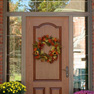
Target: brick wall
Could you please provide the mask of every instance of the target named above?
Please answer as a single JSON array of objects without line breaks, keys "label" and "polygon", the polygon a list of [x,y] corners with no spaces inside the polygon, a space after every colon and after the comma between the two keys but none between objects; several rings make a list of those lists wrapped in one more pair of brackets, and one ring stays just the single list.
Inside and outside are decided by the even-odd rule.
[{"label": "brick wall", "polygon": [[92,28],[92,46],[93,50],[92,48],[93,52],[92,50],[93,54],[92,52],[93,56],[92,54],[93,58],[92,56],[93,60],[92,58],[93,62],[93,91],[94,89],[94,0],[92,0],[92,25],[93,23]]},{"label": "brick wall", "polygon": [[2,62],[3,58],[2,60],[3,54],[3,0],[0,0],[0,83],[2,83]]}]

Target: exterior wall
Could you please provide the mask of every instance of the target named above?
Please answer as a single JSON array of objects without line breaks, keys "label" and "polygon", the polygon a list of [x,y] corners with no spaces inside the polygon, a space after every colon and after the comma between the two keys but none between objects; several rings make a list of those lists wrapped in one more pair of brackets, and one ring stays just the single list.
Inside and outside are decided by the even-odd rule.
[{"label": "exterior wall", "polygon": [[0,0],[0,84],[1,84],[3,79],[2,78],[2,72],[3,74],[2,69],[2,65],[3,61],[2,63],[3,59],[3,0]]},{"label": "exterior wall", "polygon": [[92,0],[92,51],[93,49],[92,54],[93,66],[92,70],[93,68],[93,70],[92,74],[93,72],[93,91],[94,89],[94,0]]},{"label": "exterior wall", "polygon": [[[3,56],[3,0],[0,0],[0,84],[1,84],[3,79],[2,78],[2,72],[3,74],[2,70]],[[93,90],[94,88],[94,0],[92,0],[92,25],[93,23],[92,32],[92,44],[93,52],[92,50],[93,58],[92,56],[93,60]]]}]

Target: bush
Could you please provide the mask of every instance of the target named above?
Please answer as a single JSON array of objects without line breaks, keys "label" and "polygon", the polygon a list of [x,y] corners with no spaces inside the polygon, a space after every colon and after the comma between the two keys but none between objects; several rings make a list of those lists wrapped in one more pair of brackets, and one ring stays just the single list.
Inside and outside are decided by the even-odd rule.
[{"label": "bush", "polygon": [[80,90],[82,91],[79,91],[73,94],[94,94],[94,91],[84,90]]},{"label": "bush", "polygon": [[26,91],[26,86],[23,85],[19,82],[12,81],[10,82],[5,82],[2,84],[0,84],[0,94],[24,94]]}]

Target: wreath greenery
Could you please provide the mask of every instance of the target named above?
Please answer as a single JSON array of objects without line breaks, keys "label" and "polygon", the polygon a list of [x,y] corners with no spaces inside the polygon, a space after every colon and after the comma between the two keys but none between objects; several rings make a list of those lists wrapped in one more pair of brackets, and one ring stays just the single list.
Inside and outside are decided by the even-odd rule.
[{"label": "wreath greenery", "polygon": [[[38,59],[39,59],[43,62],[44,61],[48,61],[46,62],[53,63],[56,59],[57,61],[58,56],[60,53],[60,51],[61,47],[58,39],[48,35],[44,35],[43,37],[39,37],[38,40],[39,42],[36,41],[33,45],[33,51],[34,49],[33,53],[35,58]],[[48,46],[52,46],[51,50],[47,53],[49,54],[43,52],[43,50],[42,50],[45,44]]]}]

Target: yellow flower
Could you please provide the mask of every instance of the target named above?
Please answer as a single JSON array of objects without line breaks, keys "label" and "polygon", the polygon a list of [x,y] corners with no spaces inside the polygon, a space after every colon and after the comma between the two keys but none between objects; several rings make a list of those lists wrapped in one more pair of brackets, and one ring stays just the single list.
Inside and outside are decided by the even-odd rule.
[{"label": "yellow flower", "polygon": [[26,89],[23,90],[26,91]]},{"label": "yellow flower", "polygon": [[15,91],[12,92],[15,93]]},{"label": "yellow flower", "polygon": [[2,87],[5,88],[5,86]]},{"label": "yellow flower", "polygon": [[5,91],[2,92],[5,93]]},{"label": "yellow flower", "polygon": [[10,93],[11,92],[14,94],[20,91],[25,91],[26,87],[20,83],[19,82],[15,82],[11,81],[10,82],[6,82],[2,84],[0,84],[0,90],[4,91],[3,92],[3,94],[6,94],[6,91]]}]

